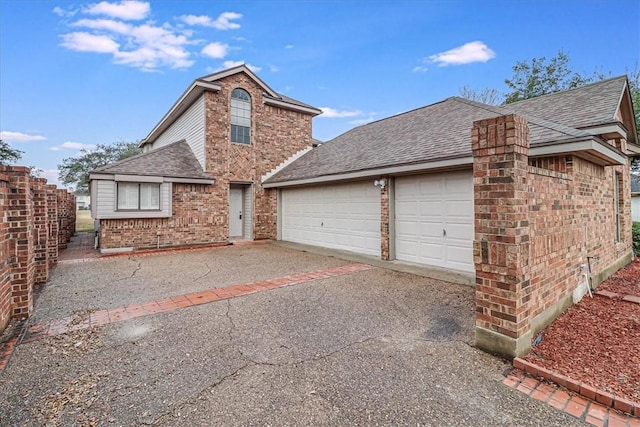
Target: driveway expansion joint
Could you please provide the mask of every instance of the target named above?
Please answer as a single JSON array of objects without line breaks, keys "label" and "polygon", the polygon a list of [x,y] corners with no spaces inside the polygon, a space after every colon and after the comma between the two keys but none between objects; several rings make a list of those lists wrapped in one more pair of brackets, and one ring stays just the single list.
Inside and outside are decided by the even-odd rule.
[{"label": "driveway expansion joint", "polygon": [[[558,384],[551,379],[541,375],[540,368],[531,364],[527,371],[520,368],[525,366],[518,361],[523,359],[515,358],[514,363],[514,368],[502,382],[507,386],[530,397],[543,402],[574,417],[593,425],[604,426],[619,426],[636,427],[640,426],[640,418],[636,415],[618,407],[605,406],[600,400],[596,401],[596,396],[588,397],[570,387],[565,387]],[[536,373],[530,371],[537,369]]]}]

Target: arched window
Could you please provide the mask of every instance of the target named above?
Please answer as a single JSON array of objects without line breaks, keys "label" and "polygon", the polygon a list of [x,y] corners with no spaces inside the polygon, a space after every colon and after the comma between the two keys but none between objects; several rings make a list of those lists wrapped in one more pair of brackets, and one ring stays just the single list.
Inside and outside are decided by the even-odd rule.
[{"label": "arched window", "polygon": [[232,91],[231,98],[231,141],[237,143],[250,144],[251,142],[250,134],[251,126],[251,99],[248,92],[239,88],[237,88]]}]

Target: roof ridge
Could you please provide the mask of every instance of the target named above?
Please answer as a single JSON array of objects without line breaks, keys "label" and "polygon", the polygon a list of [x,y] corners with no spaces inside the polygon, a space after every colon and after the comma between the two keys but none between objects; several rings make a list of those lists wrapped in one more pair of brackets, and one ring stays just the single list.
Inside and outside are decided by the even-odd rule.
[{"label": "roof ridge", "polygon": [[562,94],[579,90],[581,90],[597,85],[608,83],[615,80],[622,79],[627,79],[627,75],[625,74],[598,81],[586,84],[581,86],[568,89],[562,90],[557,91],[541,95],[531,98],[521,100],[508,104],[504,105],[510,105],[522,103],[535,99],[539,99],[544,97],[548,97],[553,95]]},{"label": "roof ridge", "polygon": [[482,108],[488,111],[497,112],[495,110],[503,114],[517,114],[527,119],[528,122],[574,137],[593,136],[585,131],[548,120],[540,118],[534,115],[522,114],[508,107],[513,104],[508,104],[498,107],[485,104],[458,97],[453,97],[458,100],[465,103],[473,105],[479,108]]},{"label": "roof ridge", "polygon": [[156,154],[161,151],[165,150],[170,147],[174,145],[182,142],[186,144],[186,139],[183,139],[170,143],[166,145],[150,151],[141,153],[115,162],[104,165],[94,169],[93,171],[100,171],[105,169],[105,168],[124,164],[139,158],[145,156],[152,154]]}]

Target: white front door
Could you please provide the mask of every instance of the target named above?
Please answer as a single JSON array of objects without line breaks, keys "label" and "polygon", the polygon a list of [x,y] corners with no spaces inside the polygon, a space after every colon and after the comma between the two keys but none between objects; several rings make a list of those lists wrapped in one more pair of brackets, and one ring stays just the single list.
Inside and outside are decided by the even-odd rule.
[{"label": "white front door", "polygon": [[229,237],[243,237],[243,188],[237,188],[231,187],[229,195]]}]

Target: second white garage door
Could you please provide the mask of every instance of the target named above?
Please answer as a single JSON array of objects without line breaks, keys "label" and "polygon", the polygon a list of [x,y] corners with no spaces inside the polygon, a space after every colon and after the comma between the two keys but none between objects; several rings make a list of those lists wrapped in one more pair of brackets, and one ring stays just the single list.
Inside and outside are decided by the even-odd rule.
[{"label": "second white garage door", "polygon": [[281,213],[281,236],[282,240],[356,252],[361,254],[380,255],[380,189],[374,186],[371,180],[353,183],[288,189],[282,189]]},{"label": "second white garage door", "polygon": [[474,215],[472,171],[464,171],[395,178],[395,207],[396,259],[417,263],[470,272],[474,272],[472,243],[474,235],[473,219]]}]

